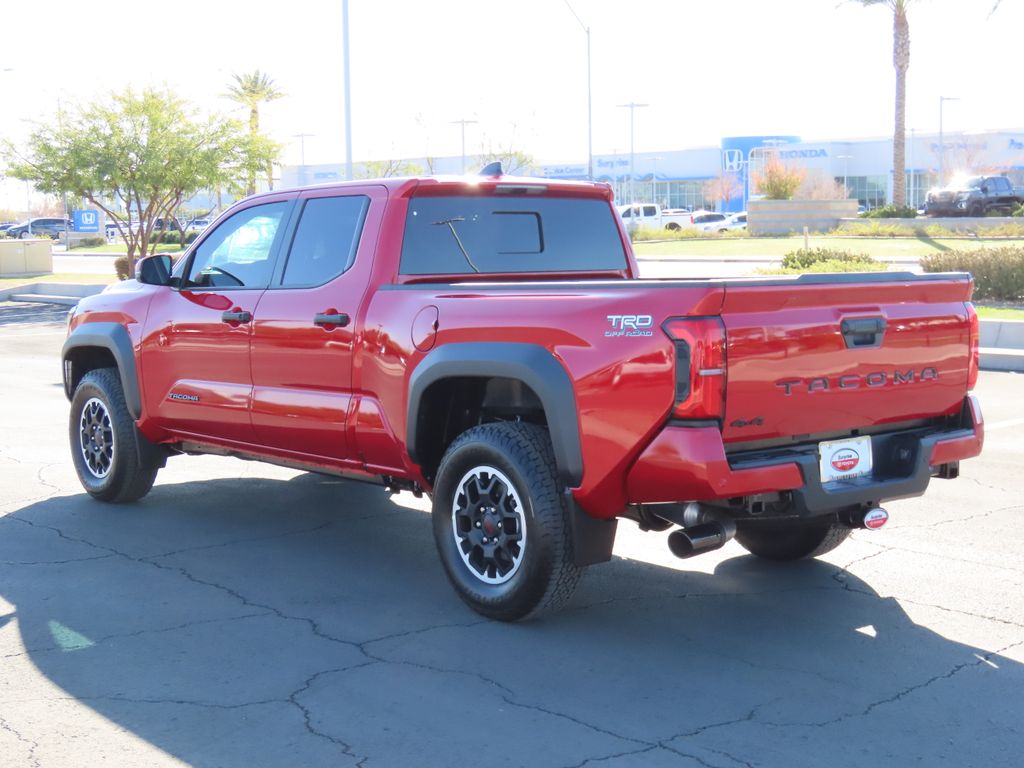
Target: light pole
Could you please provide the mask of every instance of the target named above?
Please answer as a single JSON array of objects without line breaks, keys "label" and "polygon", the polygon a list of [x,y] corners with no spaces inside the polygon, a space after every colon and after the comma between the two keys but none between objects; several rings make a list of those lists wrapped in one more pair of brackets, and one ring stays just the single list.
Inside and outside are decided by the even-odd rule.
[{"label": "light pole", "polygon": [[944,184],[944,158],[945,150],[943,124],[943,109],[945,101],[950,101],[959,100],[959,97],[946,97],[940,95],[939,100],[940,104],[939,113],[939,174],[938,185],[941,186]]},{"label": "light pole", "polygon": [[465,126],[468,124],[475,124],[479,122],[475,120],[468,120],[463,118],[455,121],[451,121],[451,124],[461,124],[461,173],[466,174],[466,162],[465,139]]},{"label": "light pole", "polygon": [[643,108],[650,105],[641,103],[629,102],[631,103],[616,105],[621,108],[628,108],[630,111],[630,201],[631,205],[635,204],[635,189],[634,185],[635,169],[634,139],[635,133],[635,124],[634,117],[636,108]]},{"label": "light pole", "polygon": [[303,133],[293,135],[294,138],[300,138],[300,143],[301,181],[301,185],[305,185],[307,180],[306,173],[306,168],[304,150],[304,142],[305,138],[314,136],[313,134]]},{"label": "light pole", "polygon": [[844,199],[849,198],[848,181],[848,160],[852,159],[852,155],[837,155],[835,158],[844,160],[844,174],[843,178],[844,194]]},{"label": "light pole", "polygon": [[346,170],[346,180],[352,180],[353,176],[351,129],[351,118],[349,46],[348,0],[342,1],[343,53],[344,83],[345,99],[344,103],[345,123]]},{"label": "light pole", "polygon": [[592,98],[591,75],[592,71],[591,62],[590,28],[584,24],[567,0],[565,2],[570,11],[585,31],[587,40],[587,87],[588,109],[588,180],[593,181],[593,159],[592,136]]}]

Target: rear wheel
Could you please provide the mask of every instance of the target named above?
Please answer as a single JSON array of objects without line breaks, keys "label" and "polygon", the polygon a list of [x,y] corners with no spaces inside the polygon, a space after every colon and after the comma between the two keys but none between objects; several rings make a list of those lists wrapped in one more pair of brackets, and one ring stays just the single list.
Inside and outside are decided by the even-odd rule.
[{"label": "rear wheel", "polygon": [[134,422],[127,408],[119,375],[116,368],[102,368],[87,372],[78,385],[72,400],[69,427],[70,446],[74,465],[80,481],[87,492],[96,499],[115,503],[136,501],[146,495],[152,487],[158,470],[143,468],[140,463]]},{"label": "rear wheel", "polygon": [[735,538],[747,551],[761,558],[776,561],[790,561],[812,558],[826,553],[836,548],[847,539],[851,531],[849,527],[832,522],[819,523],[787,522],[778,523],[752,524],[738,526]]},{"label": "rear wheel", "polygon": [[461,598],[476,611],[495,620],[512,621],[560,607],[572,596],[582,571],[575,564],[567,508],[557,480],[554,457],[548,432],[540,426],[521,423],[494,423],[471,428],[455,440],[442,459],[434,489],[432,514],[435,542],[448,577]]},{"label": "rear wheel", "polygon": [[679,231],[681,228],[678,223],[673,222],[666,225],[666,229],[670,231]]}]

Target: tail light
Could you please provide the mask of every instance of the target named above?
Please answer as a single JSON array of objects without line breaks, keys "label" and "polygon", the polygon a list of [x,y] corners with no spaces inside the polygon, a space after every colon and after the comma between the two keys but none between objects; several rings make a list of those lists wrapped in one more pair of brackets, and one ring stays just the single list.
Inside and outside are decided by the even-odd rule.
[{"label": "tail light", "polygon": [[671,417],[675,419],[719,419],[723,417],[726,377],[726,337],[723,323],[719,317],[687,317],[670,319],[663,324],[663,329],[675,344],[676,356],[676,396]]},{"label": "tail light", "polygon": [[976,311],[972,303],[969,302],[965,304],[967,311],[970,324],[970,336],[967,386],[968,390],[973,389],[978,379],[980,364],[980,322]]}]

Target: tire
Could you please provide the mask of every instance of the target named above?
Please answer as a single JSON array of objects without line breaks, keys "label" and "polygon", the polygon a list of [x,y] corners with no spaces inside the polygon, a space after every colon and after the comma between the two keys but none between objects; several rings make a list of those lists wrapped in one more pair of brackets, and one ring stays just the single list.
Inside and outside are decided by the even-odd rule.
[{"label": "tire", "polygon": [[19,239],[30,239],[32,236],[31,232],[30,234],[27,230],[22,232],[21,232],[19,236]]},{"label": "tire", "polygon": [[670,231],[679,231],[681,228],[678,223],[673,222],[666,225],[666,229]]},{"label": "tire", "polygon": [[119,375],[116,368],[100,368],[87,372],[76,388],[72,401],[69,422],[69,435],[72,459],[81,484],[90,495],[99,500],[114,503],[132,502],[144,497],[152,488],[158,469],[141,468],[134,421],[126,405]]},{"label": "tire", "polygon": [[846,526],[831,522],[821,523],[801,523],[788,522],[772,524],[757,524],[738,527],[735,538],[748,552],[760,558],[775,561],[793,561],[813,558],[833,550],[847,539],[852,529]]},{"label": "tire", "polygon": [[474,427],[458,437],[447,450],[441,462],[434,489],[432,515],[435,542],[448,577],[459,596],[475,611],[494,620],[513,621],[559,608],[570,599],[583,572],[575,564],[568,510],[556,475],[554,454],[547,431],[539,426],[522,423],[494,423]]},{"label": "tire", "polygon": [[981,204],[973,204],[968,210],[967,215],[970,217],[981,217],[985,216],[986,211],[984,206]]}]

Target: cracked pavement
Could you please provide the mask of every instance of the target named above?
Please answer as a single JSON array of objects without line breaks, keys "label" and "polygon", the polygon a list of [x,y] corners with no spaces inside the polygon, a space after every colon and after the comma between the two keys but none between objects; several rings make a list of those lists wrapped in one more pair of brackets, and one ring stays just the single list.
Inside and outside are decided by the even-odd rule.
[{"label": "cracked pavement", "polygon": [[781,567],[756,561],[736,545],[684,562],[670,556],[663,534],[642,533],[622,522],[613,562],[589,569],[572,604],[558,615],[512,626],[483,620],[462,604],[446,582],[434,550],[425,501],[364,485],[219,457],[174,457],[142,503],[114,507],[93,502],[80,490],[68,457],[66,415],[57,359],[64,331],[60,316],[17,307],[0,330],[0,766],[428,766],[673,767],[926,765],[1019,766],[1024,706],[1024,442],[1018,428],[998,425],[1024,415],[1020,376],[983,372],[979,389],[989,429],[984,457],[964,464],[959,481],[934,481],[926,497],[887,504],[893,521],[881,532],[860,532],[822,560]]}]

